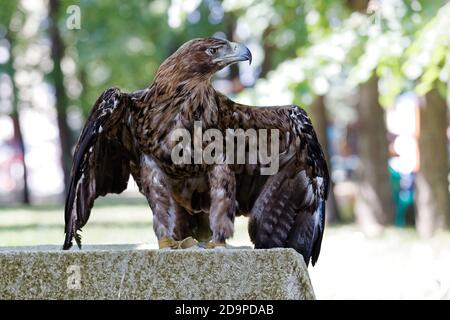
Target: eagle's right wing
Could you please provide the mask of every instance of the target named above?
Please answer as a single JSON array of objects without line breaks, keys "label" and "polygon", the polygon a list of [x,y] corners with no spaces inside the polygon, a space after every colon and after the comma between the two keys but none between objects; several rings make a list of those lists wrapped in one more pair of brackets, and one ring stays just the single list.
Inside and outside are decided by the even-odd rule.
[{"label": "eagle's right wing", "polygon": [[130,173],[130,155],[131,146],[126,144],[129,140],[129,132],[125,124],[128,112],[132,103],[128,94],[122,93],[118,88],[110,88],[102,93],[96,102],[80,135],[74,154],[70,183],[65,205],[65,241],[62,249],[69,249],[72,245],[73,237],[81,249],[81,237],[77,232],[85,225],[89,218],[90,212],[96,198],[100,195],[104,196],[108,193],[120,193],[126,189]]},{"label": "eagle's right wing", "polygon": [[[279,120],[285,122],[289,129],[287,131],[292,139],[291,146],[295,151],[294,155],[285,159],[286,165],[280,167],[279,172],[269,177],[257,199],[251,213],[252,218],[251,235],[257,248],[290,247],[302,254],[307,265],[312,261],[313,267],[319,257],[325,225],[325,207],[328,194],[329,182],[329,174],[326,160],[311,122],[305,111],[295,106],[275,108],[283,113],[275,113],[270,109],[263,110],[267,118],[273,119],[279,114]],[[283,152],[280,156],[280,163],[284,156]]]},{"label": "eagle's right wing", "polygon": [[235,103],[224,96],[219,94],[219,100],[222,105],[222,110],[231,110],[226,127],[248,129],[252,128],[261,129],[277,129],[279,133],[278,149],[279,153],[279,169],[275,174],[267,176],[260,175],[254,171],[255,166],[246,166],[246,170],[236,174],[236,184],[238,208],[245,214],[250,214],[249,232],[250,237],[256,248],[263,248],[286,247],[293,248],[303,255],[305,262],[315,264],[319,256],[325,224],[325,204],[328,196],[329,176],[327,164],[322,150],[311,122],[305,111],[296,106],[252,107]]}]

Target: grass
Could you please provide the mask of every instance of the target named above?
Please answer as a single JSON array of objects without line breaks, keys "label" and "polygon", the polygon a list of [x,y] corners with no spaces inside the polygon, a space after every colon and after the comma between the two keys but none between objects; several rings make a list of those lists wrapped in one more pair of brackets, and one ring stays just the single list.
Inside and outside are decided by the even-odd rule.
[{"label": "grass", "polygon": [[[144,198],[130,198],[111,195],[106,198],[101,198],[97,200],[91,214],[89,221],[82,231],[83,244],[110,244],[133,243],[148,243],[156,246],[157,241],[153,231],[151,210]],[[64,215],[62,206],[50,205],[44,206],[22,207],[0,207],[0,246],[25,246],[43,244],[51,244],[62,245],[64,238]],[[236,235],[229,243],[233,245],[251,245],[247,232],[247,218],[238,218],[236,222]]]},{"label": "grass", "polygon": [[[321,254],[317,266],[308,268],[317,298],[322,299],[433,299],[450,298],[450,233],[439,234],[430,240],[421,240],[412,229],[387,228],[383,234],[374,238],[366,238],[355,225],[328,226],[324,237]],[[151,212],[144,198],[131,198],[115,196],[108,196],[97,201],[88,224],[83,231],[83,244],[94,244],[148,243],[156,247],[156,240],[152,227]],[[63,209],[59,206],[40,206],[31,208],[17,207],[0,207],[0,246],[9,246],[51,244],[62,245],[64,238],[63,230],[64,224]],[[232,245],[251,245],[247,232],[247,218],[237,218],[235,236],[228,242]]]}]

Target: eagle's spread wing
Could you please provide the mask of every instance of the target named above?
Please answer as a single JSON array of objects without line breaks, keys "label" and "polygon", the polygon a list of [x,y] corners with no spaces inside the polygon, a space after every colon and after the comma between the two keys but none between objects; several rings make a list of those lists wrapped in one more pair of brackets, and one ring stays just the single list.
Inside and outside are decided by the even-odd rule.
[{"label": "eagle's spread wing", "polygon": [[129,134],[124,121],[131,102],[130,97],[116,88],[110,88],[102,93],[96,102],[84,127],[78,141],[74,155],[70,184],[65,205],[65,230],[66,236],[63,249],[69,249],[72,245],[73,237],[81,248],[81,237],[77,232],[87,223],[95,199],[100,195],[104,196],[108,193],[120,193],[126,188],[130,173],[130,166],[129,162],[130,154],[129,149],[124,142]]},{"label": "eagle's spread wing", "polygon": [[251,214],[255,221],[255,247],[260,248],[281,247],[292,247],[302,254],[307,265],[311,259],[314,266],[319,256],[325,224],[325,204],[328,194],[329,175],[325,158],[309,118],[303,110],[294,106],[287,113],[289,128],[288,132],[294,138],[295,156],[285,166],[281,167],[279,173],[269,178],[256,202]]},{"label": "eagle's spread wing", "polygon": [[236,178],[237,188],[237,199],[240,208],[248,208],[250,212],[250,221],[249,230],[250,236],[256,248],[291,247],[303,255],[305,262],[315,264],[319,256],[325,224],[325,202],[328,196],[329,174],[324,155],[311,122],[305,111],[297,106],[265,107],[258,108],[240,105],[222,97],[221,101],[233,110],[233,124],[242,128],[278,129],[280,133],[280,167],[277,173],[267,177],[244,174],[237,174]]},{"label": "eagle's spread wing", "polygon": [[314,266],[319,255],[324,230],[325,216],[325,196],[321,191],[323,181],[321,177],[312,178],[308,176],[305,170],[295,166],[295,163],[291,163],[281,169],[279,173],[269,178],[263,188],[251,212],[251,223],[250,232],[256,248],[291,247],[302,254],[307,265],[311,257]]}]

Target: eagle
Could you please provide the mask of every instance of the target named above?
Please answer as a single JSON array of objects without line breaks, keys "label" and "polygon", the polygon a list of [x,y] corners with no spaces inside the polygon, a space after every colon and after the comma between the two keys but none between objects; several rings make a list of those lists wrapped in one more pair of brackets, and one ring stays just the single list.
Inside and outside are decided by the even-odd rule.
[{"label": "eagle", "polygon": [[[214,73],[238,61],[252,61],[251,51],[244,45],[217,38],[197,38],[185,43],[161,64],[151,84],[144,89],[129,93],[113,87],[104,91],[95,103],[82,130],[75,149],[70,183],[65,204],[65,241],[62,249],[69,249],[74,239],[81,250],[81,237],[78,231],[87,223],[96,197],[124,191],[131,175],[150,206],[153,214],[153,226],[160,248],[187,248],[203,240],[208,248],[223,247],[233,234],[235,217],[240,215],[249,216],[248,232],[255,248],[292,247],[302,255],[306,264],[315,264],[319,256],[325,224],[325,204],[328,196],[329,176],[326,160],[309,117],[303,109],[295,105],[258,107],[236,103],[214,88],[211,82]],[[267,165],[260,160],[250,163],[252,138],[247,136],[233,147],[235,152],[245,152],[245,161],[230,161],[218,152],[211,152],[219,160],[212,163],[196,159],[195,138],[199,130],[203,132],[210,130],[225,136],[231,132],[254,130],[275,130],[278,134],[261,139],[267,145],[274,143],[278,146],[276,172],[262,174]],[[188,141],[178,155],[186,161],[174,161],[174,151],[181,142],[172,136],[177,130],[194,135],[194,142]],[[205,140],[200,140],[200,147],[205,147]],[[257,154],[264,148],[258,145]]]}]

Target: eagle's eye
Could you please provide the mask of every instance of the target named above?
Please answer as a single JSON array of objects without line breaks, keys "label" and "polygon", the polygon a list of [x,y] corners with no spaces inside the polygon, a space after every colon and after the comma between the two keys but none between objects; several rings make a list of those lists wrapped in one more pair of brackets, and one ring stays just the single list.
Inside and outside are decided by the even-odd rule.
[{"label": "eagle's eye", "polygon": [[212,48],[208,48],[207,51],[208,55],[212,55],[211,56],[216,54],[218,52],[219,48],[217,47],[210,47]]}]

